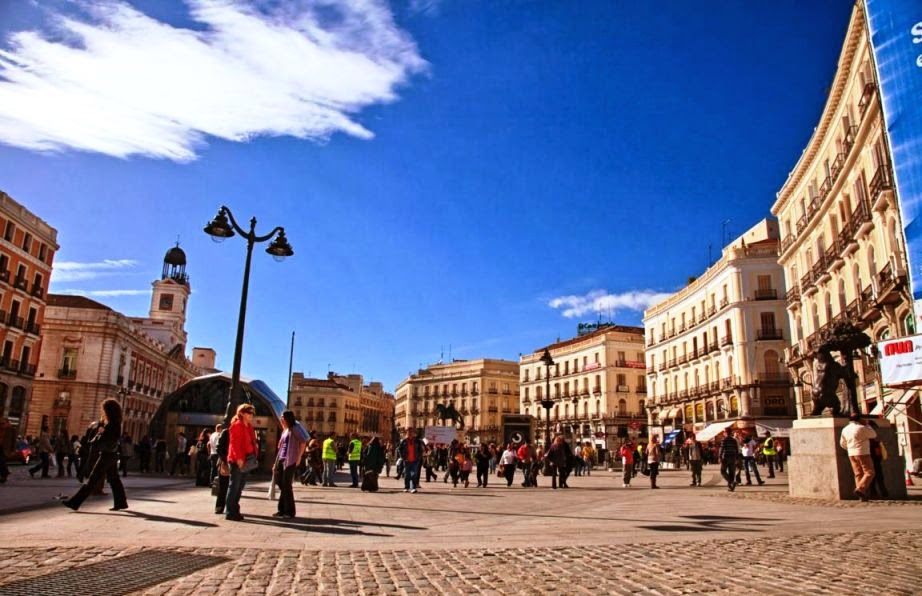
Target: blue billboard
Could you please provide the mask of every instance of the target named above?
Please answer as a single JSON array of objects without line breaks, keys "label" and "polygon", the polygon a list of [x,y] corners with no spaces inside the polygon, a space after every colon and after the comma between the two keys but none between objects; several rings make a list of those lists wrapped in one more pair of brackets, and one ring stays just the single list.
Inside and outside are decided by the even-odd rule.
[{"label": "blue billboard", "polygon": [[922,2],[918,0],[864,0],[871,42],[876,64],[885,123],[893,162],[895,190],[905,234],[910,281],[916,314],[916,328],[919,329],[922,306]]}]

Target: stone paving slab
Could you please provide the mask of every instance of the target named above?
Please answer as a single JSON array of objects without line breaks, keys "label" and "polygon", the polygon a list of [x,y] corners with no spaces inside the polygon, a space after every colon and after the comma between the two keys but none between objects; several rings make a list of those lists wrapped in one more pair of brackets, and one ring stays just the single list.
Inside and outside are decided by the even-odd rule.
[{"label": "stone paving slab", "polygon": [[666,472],[660,476],[660,490],[650,490],[642,476],[629,488],[622,488],[619,475],[604,472],[572,479],[569,490],[529,489],[493,481],[488,489],[454,487],[440,482],[424,483],[419,494],[402,493],[402,482],[383,477],[379,493],[364,493],[341,485],[336,488],[295,487],[299,517],[291,521],[271,517],[277,505],[266,498],[266,480],[249,483],[241,505],[247,521],[235,523],[213,514],[213,498],[207,489],[194,488],[189,479],[129,477],[129,511],[110,513],[111,497],[90,499],[77,514],[46,498],[47,482],[21,478],[0,488],[19,509],[0,518],[0,594],[350,594],[668,594],[754,591],[766,594],[854,593],[922,594],[922,535],[921,494],[898,506],[883,502],[845,504],[789,498],[784,474],[761,487],[742,487],[728,494],[714,467],[707,468],[705,487],[689,487],[686,472]]},{"label": "stone paving slab", "polygon": [[[188,594],[554,594],[691,594],[695,593],[820,594],[919,594],[922,587],[922,532],[894,530],[890,531],[708,540],[672,545],[633,543],[588,548],[578,542],[566,547],[495,548],[487,543],[477,549],[421,550],[307,550],[236,548],[157,549],[156,556],[189,562],[193,568],[159,569],[137,565],[146,552],[141,546],[123,550],[98,547],[84,548],[0,548],[0,567],[8,571],[0,582],[0,596],[53,593],[86,594],[70,582],[86,572],[96,573],[95,584],[108,584],[107,594],[183,595]],[[40,591],[47,586],[60,586],[59,592]],[[137,588],[158,578],[158,583]]]}]

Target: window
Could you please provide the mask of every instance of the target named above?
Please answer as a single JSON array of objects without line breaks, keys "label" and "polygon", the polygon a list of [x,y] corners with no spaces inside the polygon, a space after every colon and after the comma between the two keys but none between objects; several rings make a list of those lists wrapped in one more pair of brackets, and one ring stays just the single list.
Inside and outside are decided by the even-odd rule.
[{"label": "window", "polygon": [[524,400],[527,401],[529,400],[529,389],[530,388],[526,387],[524,389]]},{"label": "window", "polygon": [[23,238],[22,249],[28,253],[31,252],[32,238],[31,234],[25,233]]},{"label": "window", "polygon": [[528,382],[529,380],[529,370],[525,368],[524,373],[523,382]]},{"label": "window", "polygon": [[15,230],[15,224],[11,221],[7,221],[5,226],[4,233],[4,239],[7,241],[12,242]]},{"label": "window", "polygon": [[45,262],[47,257],[47,246],[43,243],[42,242],[39,246],[39,259],[43,262]]}]

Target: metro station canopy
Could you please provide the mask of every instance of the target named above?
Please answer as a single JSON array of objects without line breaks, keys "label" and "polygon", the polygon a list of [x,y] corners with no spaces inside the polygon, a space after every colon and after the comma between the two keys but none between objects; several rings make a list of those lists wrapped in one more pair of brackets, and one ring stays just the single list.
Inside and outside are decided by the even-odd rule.
[{"label": "metro station canopy", "polygon": [[[166,415],[173,412],[206,415],[224,415],[226,408],[232,376],[226,372],[218,372],[194,378],[166,396],[154,416],[151,423],[152,430],[157,429],[162,431],[166,422]],[[286,407],[285,402],[275,394],[267,384],[260,380],[241,377],[240,382],[243,394],[243,401],[252,404],[255,408],[257,417],[273,417],[278,424]]]}]

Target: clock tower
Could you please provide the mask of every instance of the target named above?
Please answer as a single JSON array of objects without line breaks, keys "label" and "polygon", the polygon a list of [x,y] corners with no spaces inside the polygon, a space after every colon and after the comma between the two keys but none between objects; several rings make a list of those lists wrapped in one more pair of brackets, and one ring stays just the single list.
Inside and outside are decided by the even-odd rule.
[{"label": "clock tower", "polygon": [[185,271],[186,265],[186,255],[177,242],[175,247],[169,248],[164,258],[161,279],[154,281],[149,317],[147,332],[170,348],[179,344],[185,347],[187,340],[185,326],[187,302],[191,291],[188,277]]}]

